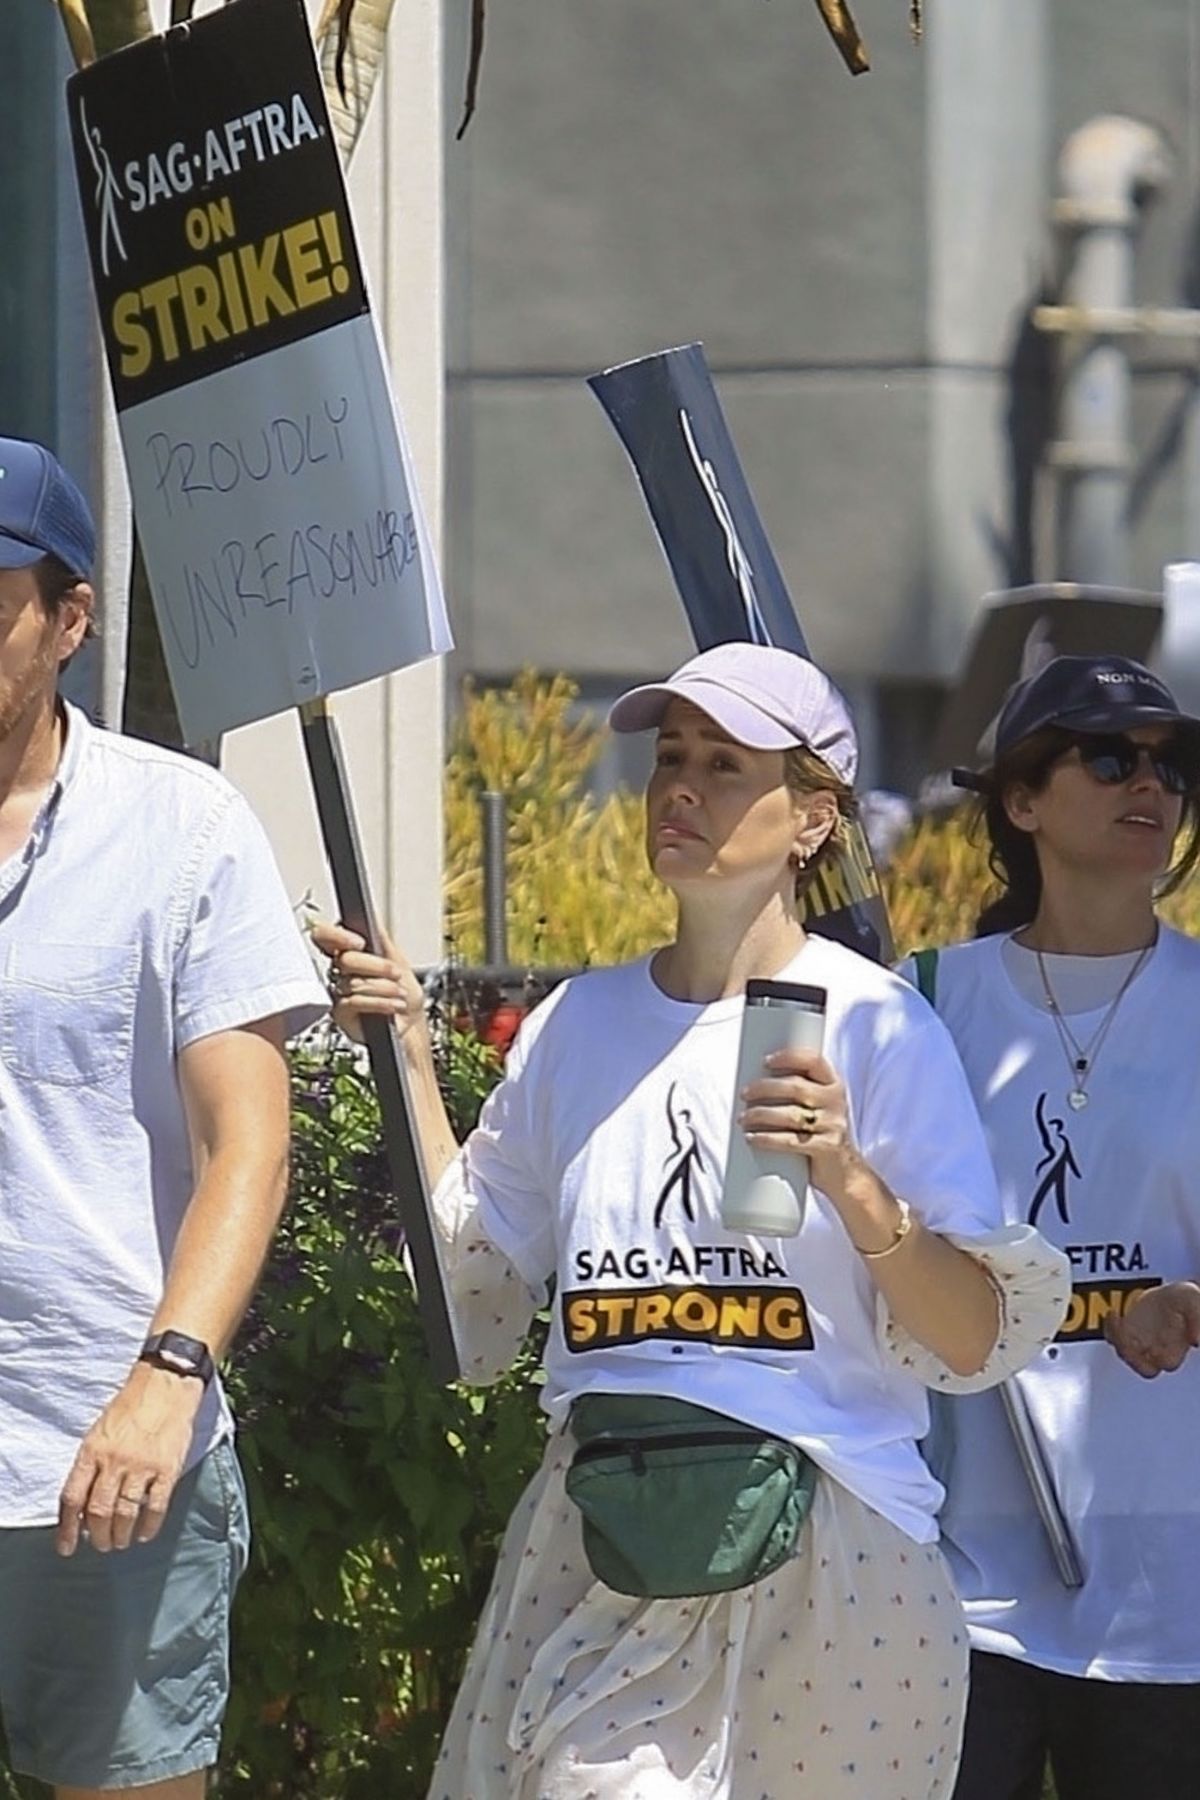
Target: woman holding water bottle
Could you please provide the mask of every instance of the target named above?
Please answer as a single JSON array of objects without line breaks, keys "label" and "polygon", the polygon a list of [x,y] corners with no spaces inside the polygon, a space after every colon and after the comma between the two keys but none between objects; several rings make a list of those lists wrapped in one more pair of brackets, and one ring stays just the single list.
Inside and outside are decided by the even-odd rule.
[{"label": "woman holding water bottle", "polygon": [[[430,1800],[747,1800],[937,1800],[952,1788],[965,1694],[966,1634],[937,1546],[938,1489],[916,1449],[927,1423],[926,1388],[969,1389],[997,1382],[1054,1336],[1066,1299],[1065,1262],[1028,1226],[1003,1228],[985,1145],[958,1062],[942,1025],[898,977],[803,927],[798,901],[852,818],[856,741],[843,701],[819,670],[787,651],[734,643],[699,654],[665,682],[626,693],[610,714],[616,731],[657,731],[656,763],[647,792],[647,857],[678,903],[675,938],[647,958],[566,981],[525,1021],[476,1129],[460,1151],[439,1100],[419,983],[399,957],[373,958],[343,929],[321,927],[315,940],[334,959],[339,1021],[385,1013],[401,1034],[467,1380],[495,1380],[552,1290],[542,1403],[552,1424],[545,1460],[512,1518],[430,1792]],[[803,1034],[736,1078],[749,983],[789,983],[809,1019],[824,1011],[824,1047]],[[731,1131],[735,1180],[722,1196]],[[755,1165],[738,1173],[742,1137]],[[794,1166],[793,1197],[778,1178]]]}]

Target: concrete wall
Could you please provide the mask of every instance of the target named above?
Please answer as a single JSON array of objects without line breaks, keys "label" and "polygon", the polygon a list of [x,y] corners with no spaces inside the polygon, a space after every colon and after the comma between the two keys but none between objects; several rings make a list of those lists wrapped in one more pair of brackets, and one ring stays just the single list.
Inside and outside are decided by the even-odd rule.
[{"label": "concrete wall", "polygon": [[49,436],[55,429],[56,371],[54,317],[45,300],[54,290],[57,203],[52,143],[58,67],[56,40],[39,0],[10,0],[0,10],[0,62],[5,100],[5,123],[0,146],[0,219],[8,252],[0,261],[0,417],[7,422],[9,435]]},{"label": "concrete wall", "polygon": [[[1097,111],[1122,110],[1160,122],[1177,147],[1178,170],[1168,195],[1146,220],[1140,281],[1145,300],[1197,305],[1200,285],[1196,200],[1200,161],[1200,3],[1160,0],[1151,9],[1100,0],[929,0],[925,46],[908,44],[903,7],[858,7],[873,52],[874,72],[851,82],[809,8],[716,0],[606,0],[603,6],[525,1],[490,14],[479,111],[463,145],[448,148],[449,286],[448,572],[461,665],[498,677],[528,661],[574,670],[595,685],[662,668],[690,648],[674,592],[622,456],[582,381],[590,370],[695,337],[703,340],[763,518],[818,656],[859,691],[952,676],[984,591],[1052,574],[1051,493],[1035,462],[1053,432],[1053,345],[1029,327],[1030,308],[1053,287],[1058,252],[1047,219],[1061,139]],[[1154,588],[1165,560],[1195,552],[1200,465],[1190,383],[1161,344],[1138,350],[1132,576]],[[447,10],[450,107],[459,101],[467,8]]]},{"label": "concrete wall", "polygon": [[[909,46],[898,9],[875,32],[880,75],[851,83],[815,19],[794,7],[746,7],[743,0],[606,0],[605,6],[521,4],[492,15],[479,112],[463,145],[447,151],[450,235],[448,571],[463,664],[498,674],[527,660],[622,676],[664,666],[689,644],[669,579],[620,450],[582,380],[591,370],[696,337],[704,341],[761,511],[816,643],[849,661],[865,621],[895,592],[897,544],[908,564],[922,560],[922,458],[907,453],[924,435],[925,398],[909,372],[925,360],[924,88],[928,63]],[[858,528],[839,544],[813,525],[856,513]],[[879,113],[879,82],[886,80],[897,102]],[[460,67],[460,33],[446,61]]]},{"label": "concrete wall", "polygon": [[[691,647],[681,610],[621,451],[583,380],[593,369],[696,337],[704,341],[757,502],[818,656],[915,744],[905,706],[923,706],[955,669],[984,591],[1053,574],[1052,489],[1036,464],[1054,429],[1053,344],[1029,328],[1030,307],[1054,288],[1057,248],[1047,220],[1061,141],[1094,114],[1117,109],[1158,123],[1175,148],[1174,181],[1144,220],[1138,297],[1154,303],[1200,305],[1200,0],[928,0],[926,43],[910,45],[903,5],[860,5],[875,68],[857,81],[847,77],[811,6],[713,0],[518,0],[490,9],[479,109],[463,144],[453,142],[465,75],[467,3],[445,5],[445,117],[437,120],[429,42],[438,0],[405,0],[397,7],[388,129],[373,120],[374,150],[390,169],[395,219],[383,229],[378,187],[361,194],[376,294],[387,311],[397,374],[431,511],[439,488],[435,220],[421,161],[445,147],[447,591],[459,648],[451,669],[501,678],[527,662],[574,671],[595,694],[675,662]],[[121,488],[99,423],[83,411],[87,338],[64,310],[81,305],[77,271],[58,279],[57,359],[43,306],[48,241],[29,222],[67,213],[45,150],[58,27],[45,0],[10,0],[0,11],[0,63],[27,95],[0,160],[0,197],[33,249],[0,273],[0,322],[16,324],[0,363],[0,400],[33,430],[46,418],[100,446],[115,530]],[[1163,562],[1200,555],[1200,426],[1190,354],[1156,343],[1137,346],[1130,574],[1137,586],[1155,587]],[[380,788],[373,758],[410,763],[436,683],[414,708],[405,686],[366,704],[354,733],[366,791]],[[270,807],[276,751],[233,759]],[[411,832],[397,811],[371,839],[381,871]],[[54,393],[53,371],[70,367],[65,403]],[[410,828],[428,843],[432,815]]]}]

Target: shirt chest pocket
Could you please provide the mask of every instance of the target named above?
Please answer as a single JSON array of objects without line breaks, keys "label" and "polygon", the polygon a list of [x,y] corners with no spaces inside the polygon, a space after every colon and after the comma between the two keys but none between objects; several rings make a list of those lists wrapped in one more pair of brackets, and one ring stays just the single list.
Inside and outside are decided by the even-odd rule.
[{"label": "shirt chest pocket", "polygon": [[139,958],[137,946],[88,946],[46,942],[9,945],[0,982],[0,1054],[9,1073],[18,1079],[61,1086],[115,1083],[127,1070],[131,1060]]}]

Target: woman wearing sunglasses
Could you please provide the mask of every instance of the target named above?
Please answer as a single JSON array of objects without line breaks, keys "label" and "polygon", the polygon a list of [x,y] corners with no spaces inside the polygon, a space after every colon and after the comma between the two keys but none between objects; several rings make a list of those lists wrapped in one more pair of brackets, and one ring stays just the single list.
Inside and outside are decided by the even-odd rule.
[{"label": "woman wearing sunglasses", "polygon": [[[988,1134],[1008,1221],[1035,1223],[1072,1261],[1073,1300],[1060,1336],[1015,1381],[1073,1539],[1082,1584],[1069,1586],[1055,1561],[999,1393],[949,1401],[937,1459],[949,1491],[941,1522],[972,1635],[971,1698],[956,1800],[1040,1800],[1048,1755],[1061,1800],[1175,1800],[1200,1793],[1200,1358],[1186,1356],[1200,1335],[1200,946],[1159,922],[1155,900],[1188,877],[1200,853],[1200,726],[1145,667],[1119,658],[1059,657],[1011,693],[998,720],[992,766],[960,781],[977,789],[1001,896],[981,914],[976,941],[939,952],[934,1002],[955,1039]],[[1148,1388],[1137,1378],[1182,1366],[1179,1376]]]}]

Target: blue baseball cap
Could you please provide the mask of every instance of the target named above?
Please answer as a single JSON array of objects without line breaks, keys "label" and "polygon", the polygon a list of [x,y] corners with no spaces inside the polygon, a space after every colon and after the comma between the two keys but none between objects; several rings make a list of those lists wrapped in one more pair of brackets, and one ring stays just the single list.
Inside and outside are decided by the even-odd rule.
[{"label": "blue baseball cap", "polygon": [[75,483],[49,451],[35,442],[12,438],[0,438],[0,570],[29,567],[48,554],[56,557],[75,575],[85,579],[91,576],[95,554],[95,528],[88,505]]},{"label": "blue baseball cap", "polygon": [[1181,709],[1166,684],[1141,663],[1121,656],[1060,655],[1010,689],[996,723],[991,765],[978,770],[953,769],[951,778],[957,786],[987,793],[995,785],[995,765],[1025,740],[1050,727],[1081,735],[1119,734],[1142,726],[1165,725],[1200,746],[1200,720]]}]

